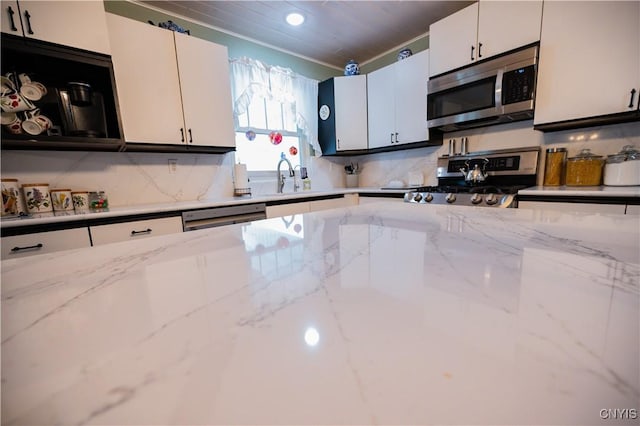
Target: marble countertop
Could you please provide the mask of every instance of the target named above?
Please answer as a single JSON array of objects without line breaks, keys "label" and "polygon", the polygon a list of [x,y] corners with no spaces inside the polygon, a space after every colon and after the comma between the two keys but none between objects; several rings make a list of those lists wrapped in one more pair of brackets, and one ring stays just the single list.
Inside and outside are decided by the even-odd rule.
[{"label": "marble countertop", "polygon": [[[524,209],[496,209],[383,202],[272,219],[128,242],[2,261],[2,423],[8,425],[43,424],[637,424],[640,395],[640,224],[637,217]],[[616,409],[626,409],[626,419],[612,420]]]},{"label": "marble countertop", "polygon": [[634,197],[632,198],[640,197],[640,186],[586,186],[582,187],[570,186],[551,187],[549,186],[537,186],[518,191],[519,195],[555,196],[574,197]]},{"label": "marble countertop", "polygon": [[364,188],[339,188],[328,190],[303,191],[280,194],[272,194],[236,197],[219,198],[207,200],[174,202],[112,207],[104,211],[72,212],[54,212],[38,214],[34,214],[28,217],[18,218],[11,218],[3,217],[0,221],[0,228],[9,228],[57,223],[72,222],[86,219],[90,220],[147,214],[171,212],[245,204],[254,203],[266,203],[281,200],[293,200],[303,198],[320,197],[343,194],[363,192],[396,193],[406,193],[404,189],[383,189],[376,187]]}]

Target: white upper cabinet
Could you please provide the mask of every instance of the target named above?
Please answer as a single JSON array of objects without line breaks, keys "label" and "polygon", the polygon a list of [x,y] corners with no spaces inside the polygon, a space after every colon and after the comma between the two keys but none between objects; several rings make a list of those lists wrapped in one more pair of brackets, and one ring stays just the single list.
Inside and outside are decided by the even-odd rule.
[{"label": "white upper cabinet", "polygon": [[395,122],[395,80],[396,70],[393,64],[367,74],[367,97],[368,119],[368,148],[373,149],[394,144]]},{"label": "white upper cabinet", "polygon": [[367,137],[367,79],[365,75],[354,75],[356,76],[334,77],[320,83],[318,87],[318,140],[322,149],[323,155],[332,155],[342,151],[366,150],[368,142]]},{"label": "white upper cabinet", "polygon": [[336,147],[338,151],[362,149],[367,149],[367,113],[366,104],[367,100],[366,77],[364,74],[355,76],[335,77],[334,81],[336,141]]},{"label": "white upper cabinet", "polygon": [[235,143],[227,48],[204,40],[156,27],[108,13],[108,21],[115,75],[125,140],[131,143],[147,143],[204,146],[233,147]]},{"label": "white upper cabinet", "polygon": [[185,123],[187,143],[198,145],[235,147],[235,135],[231,97],[228,52],[226,47],[180,33],[174,33]]},{"label": "white upper cabinet", "polygon": [[425,50],[402,60],[368,74],[367,78],[369,149],[428,140],[428,133],[426,119],[426,105],[429,62],[429,51]]},{"label": "white upper cabinet", "polygon": [[639,110],[640,84],[640,1],[600,2],[559,2],[551,1],[545,3],[542,30],[534,125],[553,123]]},{"label": "white upper cabinet", "polygon": [[478,2],[471,5],[445,18],[430,25],[429,32],[430,68],[429,75],[434,76],[445,72],[468,64],[472,62],[472,55],[475,50],[477,36]]},{"label": "white upper cabinet", "polygon": [[542,0],[524,1],[507,1],[481,0],[435,23],[430,26],[430,76],[434,76],[499,54],[540,40],[540,31],[542,12]]},{"label": "white upper cabinet", "polygon": [[539,41],[540,37],[543,4],[542,0],[532,1],[501,1],[481,0],[479,4],[477,48],[477,59],[479,60],[494,56],[513,49]]},{"label": "white upper cabinet", "polygon": [[28,0],[14,1],[8,1],[2,0],[1,32],[68,46],[105,54],[110,54],[110,48],[103,1],[98,0],[82,1],[32,1]]},{"label": "white upper cabinet", "polygon": [[113,14],[107,14],[107,19],[112,50],[112,58],[125,141],[143,143],[182,144],[185,140],[181,94],[172,32]]}]

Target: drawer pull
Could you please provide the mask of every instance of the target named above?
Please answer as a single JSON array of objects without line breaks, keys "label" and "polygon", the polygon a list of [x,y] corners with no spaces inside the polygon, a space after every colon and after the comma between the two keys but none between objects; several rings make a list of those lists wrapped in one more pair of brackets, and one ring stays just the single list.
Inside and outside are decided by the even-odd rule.
[{"label": "drawer pull", "polygon": [[628,108],[633,108],[634,100],[634,99],[636,92],[635,88],[633,88],[630,92],[630,102]]},{"label": "drawer pull", "polygon": [[17,246],[12,248],[11,251],[12,252],[16,252],[26,250],[34,250],[43,248],[43,244],[42,243],[38,243],[38,244],[32,246],[20,247]]},{"label": "drawer pull", "polygon": [[149,234],[153,231],[152,230],[151,228],[147,228],[146,230],[138,231],[135,230],[131,231],[131,237],[139,235]]}]

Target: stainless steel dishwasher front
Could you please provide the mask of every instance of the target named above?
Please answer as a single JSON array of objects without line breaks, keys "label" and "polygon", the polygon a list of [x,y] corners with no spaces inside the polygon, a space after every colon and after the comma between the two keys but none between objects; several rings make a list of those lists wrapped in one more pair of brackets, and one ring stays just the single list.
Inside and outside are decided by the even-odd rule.
[{"label": "stainless steel dishwasher front", "polygon": [[246,204],[234,206],[216,207],[205,209],[186,211],[182,213],[183,227],[184,231],[190,231],[207,228],[257,220],[266,219],[266,203],[255,203],[253,204]]}]

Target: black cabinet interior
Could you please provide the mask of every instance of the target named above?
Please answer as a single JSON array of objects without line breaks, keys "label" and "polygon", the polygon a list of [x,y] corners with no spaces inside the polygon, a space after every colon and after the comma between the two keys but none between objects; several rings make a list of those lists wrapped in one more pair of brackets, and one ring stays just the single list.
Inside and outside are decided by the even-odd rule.
[{"label": "black cabinet interior", "polygon": [[[54,127],[45,133],[37,135],[9,133],[5,127],[2,128],[2,149],[71,149],[117,151],[123,148],[123,138],[112,64],[110,56],[80,50],[44,42],[29,40],[2,34],[2,47],[1,72],[4,77],[9,73],[25,73],[33,80],[45,84],[48,93],[33,104],[40,109],[40,113],[50,118]],[[64,108],[60,98],[60,91],[68,91],[68,82],[83,82],[89,84],[97,99],[102,98],[104,112],[96,122],[104,123],[100,133],[82,132],[72,128],[64,118]]]}]

